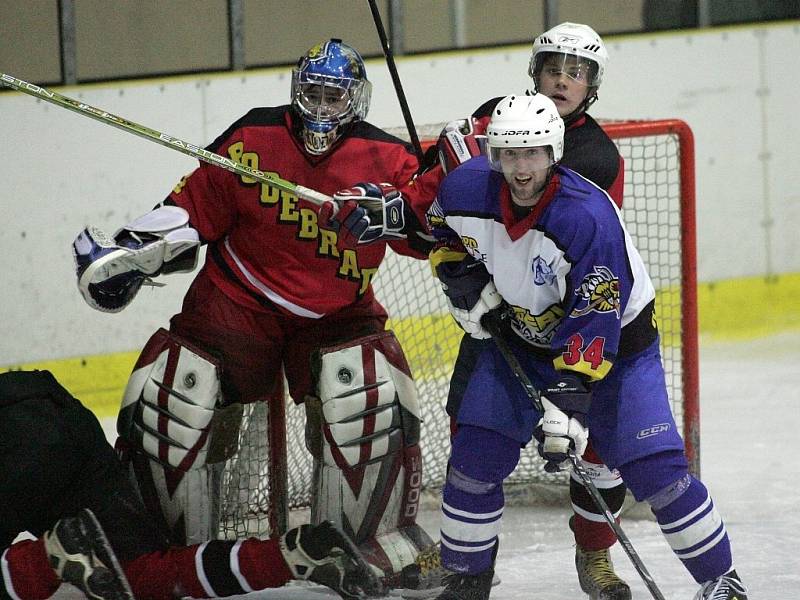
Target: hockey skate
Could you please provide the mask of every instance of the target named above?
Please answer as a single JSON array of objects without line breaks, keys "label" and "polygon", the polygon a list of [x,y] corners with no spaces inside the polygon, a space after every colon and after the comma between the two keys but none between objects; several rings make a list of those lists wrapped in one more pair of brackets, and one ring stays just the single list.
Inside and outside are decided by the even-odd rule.
[{"label": "hockey skate", "polygon": [[488,600],[490,595],[494,573],[493,567],[485,571],[476,575],[468,575],[456,573],[451,573],[444,578],[444,589],[436,598],[436,600]]},{"label": "hockey skate", "polygon": [[346,599],[353,600],[383,595],[383,587],[373,569],[364,559],[350,539],[330,521],[324,521],[318,525],[303,525],[289,531],[280,538],[280,546],[284,559],[296,579],[311,581],[329,587]]},{"label": "hockey skate", "polygon": [[[444,579],[453,573],[443,566],[441,561],[440,544],[436,543],[421,551],[417,556],[414,563],[405,566],[401,571],[400,588],[391,591],[391,595],[398,596],[408,599],[419,599],[434,598],[444,590]],[[500,579],[494,574],[491,585],[495,586],[500,583]]]},{"label": "hockey skate", "polygon": [[581,588],[588,595],[591,600],[631,600],[631,591],[627,583],[618,577],[613,568],[608,549],[593,551],[584,550],[580,546],[576,546],[575,564]]},{"label": "hockey skate", "polygon": [[694,600],[747,600],[747,589],[742,583],[738,575],[734,569],[727,573],[713,580],[704,583],[694,598]]},{"label": "hockey skate", "polygon": [[83,509],[74,517],[64,518],[57,522],[53,529],[44,534],[44,544],[51,566],[62,581],[78,587],[88,598],[98,600],[134,600],[131,589],[100,525],[92,512],[88,509]]}]

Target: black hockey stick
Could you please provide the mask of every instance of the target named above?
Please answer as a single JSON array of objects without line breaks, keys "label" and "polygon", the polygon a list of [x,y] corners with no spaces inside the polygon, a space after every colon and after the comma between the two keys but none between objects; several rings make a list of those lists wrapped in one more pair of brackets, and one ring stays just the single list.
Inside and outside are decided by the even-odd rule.
[{"label": "black hockey stick", "polygon": [[[666,600],[661,592],[625,533],[614,517],[607,504],[574,452],[570,451],[568,455],[573,468],[607,522],[616,535],[622,546],[653,597],[657,600]],[[507,318],[507,314],[496,309],[487,314],[482,320],[482,324],[489,332],[498,348],[527,395],[540,415],[544,414],[540,393],[534,386],[514,354],[508,342],[503,336],[501,322],[503,318]]]},{"label": "black hockey stick", "polygon": [[375,0],[368,0],[371,11],[381,43],[386,62],[391,76],[412,145],[421,167],[423,163],[424,155],[419,139],[408,105],[398,73],[396,67],[394,59],[378,8],[377,8]]},{"label": "black hockey stick", "polygon": [[16,78],[6,73],[0,73],[0,83],[16,90],[70,110],[167,147],[216,166],[290,193],[320,206],[326,203],[332,203],[334,215],[338,207],[333,198],[317,191],[249,167],[237,161],[221,156],[203,148],[131,121],[28,82]]}]

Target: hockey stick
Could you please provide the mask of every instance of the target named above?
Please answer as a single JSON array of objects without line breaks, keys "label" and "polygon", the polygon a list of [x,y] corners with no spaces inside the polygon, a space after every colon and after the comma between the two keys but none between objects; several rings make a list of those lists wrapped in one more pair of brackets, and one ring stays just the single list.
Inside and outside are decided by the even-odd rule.
[{"label": "hockey stick", "polygon": [[174,137],[128,120],[36,85],[16,78],[8,74],[0,73],[0,83],[19,91],[91,118],[146,139],[239,175],[248,177],[311,202],[319,206],[329,203],[333,204],[333,215],[337,212],[338,207],[333,198],[317,191],[246,166],[240,163]]},{"label": "hockey stick", "polygon": [[[609,525],[616,535],[622,546],[653,597],[657,600],[666,600],[633,546],[630,540],[616,520],[610,509],[574,452],[570,451],[568,457],[575,471]],[[503,336],[501,326],[501,320],[507,316],[503,313],[496,310],[487,314],[482,320],[482,324],[489,332],[508,365],[538,412],[543,416],[544,412],[541,401],[541,395],[528,377],[512,350],[508,342]]]},{"label": "hockey stick", "polygon": [[392,79],[411,142],[418,160],[421,168],[423,162],[424,154],[417,133],[396,67],[392,51],[389,46],[388,40],[379,11],[374,0],[368,0],[371,11],[381,43],[386,62]]}]

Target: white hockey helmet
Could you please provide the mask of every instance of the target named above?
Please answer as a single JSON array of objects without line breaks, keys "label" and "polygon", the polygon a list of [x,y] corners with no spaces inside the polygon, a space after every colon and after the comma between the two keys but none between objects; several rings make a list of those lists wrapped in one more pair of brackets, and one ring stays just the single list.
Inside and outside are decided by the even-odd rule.
[{"label": "white hockey helmet", "polygon": [[569,55],[589,60],[595,67],[587,82],[588,86],[596,88],[600,86],[608,61],[608,53],[600,36],[588,25],[566,22],[558,25],[536,37],[533,44],[528,73],[533,79],[535,90],[537,84],[536,79],[541,70],[544,58],[551,54]]},{"label": "white hockey helmet", "polygon": [[500,170],[499,152],[504,148],[518,148],[547,147],[551,150],[552,164],[559,162],[563,155],[565,125],[556,106],[552,100],[543,94],[513,95],[504,97],[494,108],[486,131],[487,137],[487,152],[493,169]]}]

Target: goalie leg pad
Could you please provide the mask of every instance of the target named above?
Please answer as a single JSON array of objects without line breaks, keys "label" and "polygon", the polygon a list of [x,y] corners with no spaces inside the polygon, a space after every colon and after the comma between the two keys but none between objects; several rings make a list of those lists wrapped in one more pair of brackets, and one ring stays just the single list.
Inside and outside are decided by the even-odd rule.
[{"label": "goalie leg pad", "polygon": [[309,447],[314,455],[314,493],[312,497],[312,521],[332,520],[359,544],[367,559],[382,570],[387,580],[412,561],[421,548],[430,544],[430,538],[415,523],[419,504],[422,470],[419,442],[420,420],[416,390],[406,361],[398,342],[391,332],[383,332],[333,347],[322,348],[315,358],[313,368],[319,398],[307,405],[307,411],[318,413],[309,417],[309,423],[319,422],[319,432],[310,431]]},{"label": "goalie leg pad", "polygon": [[174,543],[196,543],[217,537],[221,476],[225,460],[235,453],[238,428],[241,417],[241,405],[219,408],[220,400],[219,365],[215,359],[164,329],[160,329],[147,343],[136,364],[125,391],[117,425],[118,432],[122,440],[120,444],[130,455],[134,482],[152,514],[159,520],[166,536]]}]

